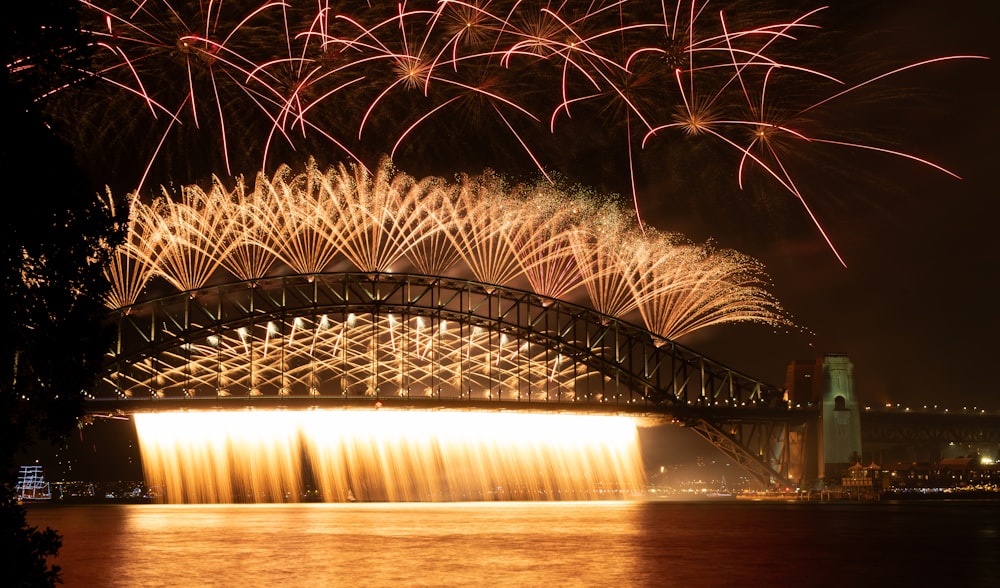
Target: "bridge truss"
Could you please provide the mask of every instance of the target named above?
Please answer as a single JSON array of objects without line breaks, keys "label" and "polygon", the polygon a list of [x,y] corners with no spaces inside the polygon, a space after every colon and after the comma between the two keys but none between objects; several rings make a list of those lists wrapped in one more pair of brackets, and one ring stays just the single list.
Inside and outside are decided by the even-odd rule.
[{"label": "bridge truss", "polygon": [[327,406],[374,403],[418,408],[449,408],[627,413],[673,421],[692,428],[766,485],[785,484],[794,468],[792,431],[805,419],[783,401],[783,392],[627,322],[578,305],[521,290],[444,277],[379,273],[325,273],[277,277],[215,286],[168,296],[119,309],[114,314],[119,336],[106,365],[105,377],[90,401],[93,411],[117,410],[132,411],[173,407],[232,406],[233,402],[285,406]]}]

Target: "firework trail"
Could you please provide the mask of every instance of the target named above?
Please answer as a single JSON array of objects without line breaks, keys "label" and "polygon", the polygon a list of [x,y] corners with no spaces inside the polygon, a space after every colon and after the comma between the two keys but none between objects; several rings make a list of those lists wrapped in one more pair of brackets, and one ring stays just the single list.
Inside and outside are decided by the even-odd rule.
[{"label": "firework trail", "polygon": [[[967,56],[936,57],[890,70],[861,81],[846,82],[806,64],[795,50],[800,38],[818,35],[823,8],[777,18],[761,10],[728,10],[703,0],[588,2],[453,0],[367,4],[328,1],[262,3],[80,0],[81,21],[93,45],[93,83],[54,88],[42,98],[53,114],[67,121],[96,169],[142,169],[131,189],[152,183],[201,181],[219,169],[230,175],[275,169],[276,162],[322,156],[324,165],[344,159],[371,170],[385,153],[402,159],[448,161],[509,159],[512,151],[550,178],[549,168],[574,161],[574,134],[589,129],[608,150],[604,159],[624,158],[638,216],[637,168],[663,167],[646,156],[649,146],[699,136],[730,150],[735,164],[730,172],[740,187],[753,168],[798,200],[833,252],[837,250],[802,192],[784,155],[810,145],[833,144],[905,158],[950,173],[933,163],[895,149],[852,141],[813,128],[805,118],[842,101],[843,97],[909,69]],[[781,92],[787,87],[811,87],[821,93],[804,99]],[[7,65],[16,76],[31,71],[30,58]],[[370,259],[363,266],[388,261]]]}]

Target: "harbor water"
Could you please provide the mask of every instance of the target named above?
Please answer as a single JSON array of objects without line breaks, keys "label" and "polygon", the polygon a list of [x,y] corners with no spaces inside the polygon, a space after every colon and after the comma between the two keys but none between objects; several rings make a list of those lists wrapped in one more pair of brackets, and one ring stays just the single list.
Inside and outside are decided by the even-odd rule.
[{"label": "harbor water", "polygon": [[745,586],[1000,586],[1000,502],[935,500],[892,503],[817,503],[729,500],[703,501],[440,503],[221,505],[72,505],[55,503],[29,507],[29,523],[58,529],[65,543],[55,563],[62,567],[65,586],[241,586]]}]

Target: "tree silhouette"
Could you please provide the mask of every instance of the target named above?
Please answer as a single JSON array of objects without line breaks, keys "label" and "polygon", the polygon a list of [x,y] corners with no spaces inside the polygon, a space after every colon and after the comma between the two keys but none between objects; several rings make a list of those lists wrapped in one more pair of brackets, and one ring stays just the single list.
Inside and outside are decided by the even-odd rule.
[{"label": "tree silhouette", "polygon": [[36,2],[21,2],[5,7],[5,18],[0,21],[0,94],[3,98],[4,133],[0,141],[0,193],[6,206],[0,219],[0,373],[0,528],[0,554],[13,562],[4,568],[5,585],[50,585],[59,581],[59,567],[48,565],[47,558],[57,553],[62,540],[54,530],[30,527],[14,493],[17,468],[14,456],[38,439],[59,440],[72,430],[83,413],[83,392],[93,384],[112,333],[102,323],[107,282],[101,273],[120,234],[112,211],[77,166],[71,149],[59,141],[34,104],[39,91],[56,83],[77,83],[87,64],[86,42],[78,31],[75,4],[64,0],[44,0]]}]

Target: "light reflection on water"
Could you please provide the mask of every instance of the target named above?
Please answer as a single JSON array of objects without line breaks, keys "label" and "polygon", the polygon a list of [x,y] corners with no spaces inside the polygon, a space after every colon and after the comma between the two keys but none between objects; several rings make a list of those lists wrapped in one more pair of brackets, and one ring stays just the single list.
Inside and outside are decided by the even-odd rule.
[{"label": "light reflection on water", "polygon": [[637,509],[634,503],[548,503],[384,504],[216,505],[135,505],[61,508],[57,524],[67,540],[59,559],[67,585],[149,586],[239,585],[243,586],[322,585],[410,586],[479,585],[495,579],[501,585],[531,585],[543,578],[562,578],[559,585],[572,585],[587,577],[585,584],[625,585],[636,578],[637,563],[629,548],[635,543]]},{"label": "light reflection on water", "polygon": [[808,585],[813,587],[853,585],[1000,586],[1000,503],[870,504],[811,504],[749,503],[734,501],[690,503],[642,502],[379,504],[163,505],[40,506],[29,510],[30,523],[56,527],[66,539],[58,560],[67,586],[495,586],[711,586]]}]

